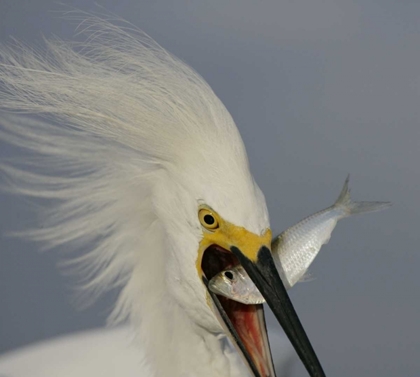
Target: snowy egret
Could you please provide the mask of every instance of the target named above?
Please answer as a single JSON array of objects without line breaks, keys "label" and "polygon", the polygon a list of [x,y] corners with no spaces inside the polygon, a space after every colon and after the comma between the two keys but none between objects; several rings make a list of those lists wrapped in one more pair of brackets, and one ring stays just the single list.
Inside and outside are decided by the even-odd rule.
[{"label": "snowy egret", "polygon": [[[311,376],[324,376],[323,370],[288,297],[271,255],[272,236],[264,196],[250,173],[245,148],[231,116],[203,79],[189,67],[167,52],[146,35],[119,27],[97,18],[91,18],[83,22],[90,37],[83,44],[48,40],[46,54],[20,46],[0,50],[1,107],[8,112],[35,114],[37,119],[5,114],[2,118],[1,139],[36,153],[36,160],[1,165],[3,170],[14,182],[14,190],[24,195],[52,199],[56,204],[47,210],[45,220],[39,229],[28,231],[26,235],[51,247],[94,245],[89,253],[74,261],[86,279],[84,287],[93,297],[111,287],[121,287],[121,292],[111,318],[115,323],[128,320],[135,325],[145,353],[148,373],[158,377],[205,376],[274,376],[262,305],[244,305],[216,295],[207,289],[208,280],[224,269],[241,264],[267,301]],[[242,362],[228,350],[221,338],[228,336],[242,358]]]}]

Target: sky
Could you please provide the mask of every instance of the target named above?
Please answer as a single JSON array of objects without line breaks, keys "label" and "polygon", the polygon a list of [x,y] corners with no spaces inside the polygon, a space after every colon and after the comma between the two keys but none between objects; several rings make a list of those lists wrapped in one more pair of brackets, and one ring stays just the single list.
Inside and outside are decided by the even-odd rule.
[{"label": "sky", "polygon": [[[296,285],[289,293],[328,376],[363,377],[420,376],[420,296],[418,292],[420,202],[418,198],[420,182],[420,1],[365,0],[225,1],[218,0],[206,1],[80,0],[63,2],[68,6],[88,11],[98,11],[95,3],[138,26],[171,52],[189,64],[204,77],[232,114],[246,145],[253,175],[266,196],[273,233],[278,233],[310,214],[332,204],[338,195],[347,174],[351,174],[350,184],[354,200],[391,200],[394,206],[387,211],[346,219],[339,223],[328,245],[324,246],[310,270],[313,280]],[[91,308],[81,311],[73,304],[72,279],[60,273],[57,267],[60,259],[56,252],[41,253],[37,244],[4,237],[4,231],[23,228],[36,223],[36,205],[21,198],[0,194],[0,326],[0,352],[64,333],[100,326],[104,323],[115,295],[107,295]],[[40,44],[43,36],[57,35],[65,40],[73,37],[75,25],[63,20],[57,11],[64,9],[51,0],[28,1],[0,0],[0,43],[8,42],[13,37],[31,44]],[[0,157],[15,156],[17,151],[11,147],[0,143]],[[280,330],[269,317],[270,329]]]}]

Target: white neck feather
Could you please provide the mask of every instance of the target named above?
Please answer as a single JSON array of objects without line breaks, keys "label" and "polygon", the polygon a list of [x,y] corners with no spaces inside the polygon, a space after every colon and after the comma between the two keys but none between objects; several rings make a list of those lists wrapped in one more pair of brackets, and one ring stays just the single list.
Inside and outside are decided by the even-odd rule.
[{"label": "white neck feather", "polygon": [[138,342],[145,349],[146,362],[156,377],[231,377],[248,376],[238,356],[222,338],[216,334],[211,333],[191,322],[181,308],[165,300],[161,305],[160,310],[152,310],[149,315],[143,316],[140,324]]},{"label": "white neck feather", "polygon": [[[140,254],[141,262],[137,264],[128,283],[121,294],[119,302],[120,310],[128,310],[131,323],[136,329],[138,345],[145,356],[144,362],[151,371],[153,376],[160,377],[240,377],[248,376],[248,372],[244,364],[224,335],[213,333],[201,327],[192,321],[183,308],[177,303],[168,290],[163,276],[165,265],[165,253],[159,251],[159,243],[163,238],[160,234],[160,227],[156,222],[147,239],[154,248]],[[134,303],[133,297],[137,297]]]}]

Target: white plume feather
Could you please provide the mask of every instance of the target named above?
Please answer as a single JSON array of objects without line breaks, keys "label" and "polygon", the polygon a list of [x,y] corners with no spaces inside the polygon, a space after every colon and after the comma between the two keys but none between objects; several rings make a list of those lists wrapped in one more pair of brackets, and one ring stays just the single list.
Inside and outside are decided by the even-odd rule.
[{"label": "white plume feather", "polygon": [[[141,32],[120,28],[104,20],[94,17],[82,23],[89,38],[83,43],[70,43],[57,40],[46,41],[46,50],[34,50],[19,44],[0,50],[0,107],[6,111],[0,118],[0,138],[30,152],[29,157],[1,165],[1,169],[13,182],[12,191],[32,197],[52,199],[56,202],[46,208],[44,221],[39,229],[28,231],[26,235],[51,247],[66,244],[73,249],[88,245],[93,250],[75,260],[84,278],[84,285],[94,296],[111,287],[125,286],[125,291],[121,294],[113,318],[123,319],[135,304],[131,289],[148,289],[146,281],[138,285],[141,273],[133,273],[148,257],[141,250],[153,248],[154,260],[147,265],[159,266],[160,234],[161,230],[151,197],[151,193],[161,171],[171,172],[172,177],[181,176],[184,170],[195,176],[200,169],[207,169],[208,179],[222,182],[238,196],[250,186],[239,182],[239,190],[231,182],[230,170],[222,168],[227,165],[239,176],[253,182],[249,175],[246,154],[239,134],[227,110],[200,76]],[[23,117],[21,113],[31,114],[32,118]],[[214,153],[215,144],[219,151]]]}]

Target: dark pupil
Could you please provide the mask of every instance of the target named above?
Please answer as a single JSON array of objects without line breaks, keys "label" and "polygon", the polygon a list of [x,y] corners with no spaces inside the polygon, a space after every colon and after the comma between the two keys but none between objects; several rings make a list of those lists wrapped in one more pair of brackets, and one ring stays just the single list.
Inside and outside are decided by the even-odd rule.
[{"label": "dark pupil", "polygon": [[205,223],[209,225],[210,225],[214,224],[215,220],[214,220],[213,216],[209,215],[205,215],[204,218]]},{"label": "dark pupil", "polygon": [[224,273],[225,277],[226,277],[230,280],[233,280],[233,273],[229,271],[225,271]]}]

